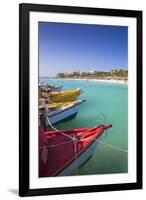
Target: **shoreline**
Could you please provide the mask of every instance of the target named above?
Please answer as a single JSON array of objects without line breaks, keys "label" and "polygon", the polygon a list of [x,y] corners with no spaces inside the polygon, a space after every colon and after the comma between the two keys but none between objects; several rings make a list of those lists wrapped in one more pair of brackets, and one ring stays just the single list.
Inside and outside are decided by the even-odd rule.
[{"label": "shoreline", "polygon": [[111,80],[103,79],[96,79],[82,78],[64,78],[50,77],[39,77],[40,79],[44,78],[42,79],[55,79],[66,80],[71,81],[69,80],[74,81],[80,81],[95,82],[99,82],[106,83],[117,84],[128,85],[128,80],[123,80],[109,79]]},{"label": "shoreline", "polygon": [[95,82],[110,83],[120,84],[124,85],[128,85],[128,80],[124,81],[126,80],[118,80],[110,79],[112,80],[100,79],[91,79],[81,78],[83,79],[79,78],[56,78],[59,79],[64,80],[79,81]]}]

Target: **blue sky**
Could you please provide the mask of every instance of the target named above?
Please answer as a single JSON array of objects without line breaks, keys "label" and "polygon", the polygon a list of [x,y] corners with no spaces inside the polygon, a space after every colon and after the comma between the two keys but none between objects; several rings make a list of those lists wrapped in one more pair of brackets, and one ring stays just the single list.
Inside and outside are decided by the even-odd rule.
[{"label": "blue sky", "polygon": [[55,76],[56,73],[60,72],[83,71],[88,71],[92,70],[101,71],[109,71],[113,69],[128,69],[128,27],[97,25],[70,24],[64,23],[53,23],[39,22],[39,76]]}]

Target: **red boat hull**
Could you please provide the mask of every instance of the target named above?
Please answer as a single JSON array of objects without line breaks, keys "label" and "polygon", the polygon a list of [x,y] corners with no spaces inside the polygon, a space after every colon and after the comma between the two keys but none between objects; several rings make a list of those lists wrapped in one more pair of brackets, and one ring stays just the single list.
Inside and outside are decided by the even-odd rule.
[{"label": "red boat hull", "polygon": [[[92,144],[104,131],[106,129],[111,127],[111,125],[106,126],[102,125],[95,128],[85,128],[75,129],[67,131],[61,131],[66,135],[64,135],[58,131],[44,132],[41,129],[39,132],[39,177],[45,177],[56,176],[59,174],[67,167],[84,152],[89,148]],[[74,138],[74,141],[71,139]]]}]

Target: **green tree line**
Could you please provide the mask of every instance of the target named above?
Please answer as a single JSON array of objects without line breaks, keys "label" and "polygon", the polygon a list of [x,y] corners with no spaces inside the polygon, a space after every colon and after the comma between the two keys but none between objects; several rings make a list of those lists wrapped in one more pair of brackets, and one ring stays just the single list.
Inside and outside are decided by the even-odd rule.
[{"label": "green tree line", "polygon": [[57,77],[60,78],[105,78],[112,77],[110,78],[115,77],[123,77],[127,78],[128,76],[128,70],[124,70],[120,69],[121,70],[111,70],[110,72],[106,72],[102,71],[104,72],[99,71],[89,72],[77,72],[79,71],[69,73],[65,73],[61,72],[62,73],[57,73]]}]

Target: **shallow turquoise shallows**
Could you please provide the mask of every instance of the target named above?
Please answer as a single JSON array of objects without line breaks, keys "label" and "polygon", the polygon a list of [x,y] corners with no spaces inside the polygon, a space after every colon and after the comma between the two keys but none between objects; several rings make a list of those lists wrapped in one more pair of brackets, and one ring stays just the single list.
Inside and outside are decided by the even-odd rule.
[{"label": "shallow turquoise shallows", "polygon": [[[80,99],[88,100],[82,105],[77,117],[69,121],[54,125],[58,130],[67,129],[65,130],[83,127],[92,127],[98,124],[103,123],[111,123],[113,126],[111,130],[104,134],[101,140],[105,143],[112,145],[121,149],[128,150],[128,89],[127,85],[106,83],[93,82],[85,81],[75,81],[60,79],[49,79],[41,78],[40,82],[42,81],[52,85],[58,86],[63,85],[63,90],[70,90],[79,88],[84,92],[80,95]],[[76,171],[78,175],[98,174],[119,173],[128,173],[128,153],[112,148],[103,144],[98,144],[95,151],[92,157],[83,165]]]}]

